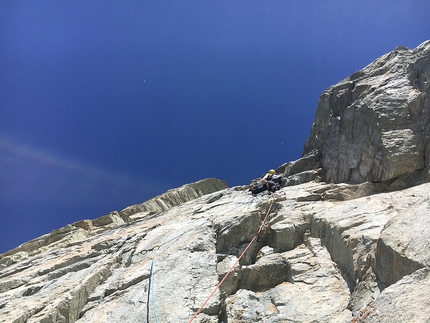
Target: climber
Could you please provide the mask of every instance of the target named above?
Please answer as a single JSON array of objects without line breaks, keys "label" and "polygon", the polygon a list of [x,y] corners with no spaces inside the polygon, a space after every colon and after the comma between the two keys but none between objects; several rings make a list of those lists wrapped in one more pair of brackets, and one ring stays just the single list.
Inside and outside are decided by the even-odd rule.
[{"label": "climber", "polygon": [[261,181],[262,184],[267,183],[267,182],[272,180],[273,176],[274,175],[276,171],[274,169],[270,169],[263,177]]},{"label": "climber", "polygon": [[269,191],[269,194],[273,193],[278,190],[280,189],[280,185],[272,181],[267,181],[266,183],[261,185],[257,187],[253,187],[249,190],[251,191],[253,196],[267,190]]},{"label": "climber", "polygon": [[276,170],[270,169],[267,174],[262,177],[261,181],[261,185],[257,187],[254,186],[250,188],[250,192],[251,190],[253,197],[257,194],[267,190],[270,194],[280,189],[280,185],[272,180]]}]

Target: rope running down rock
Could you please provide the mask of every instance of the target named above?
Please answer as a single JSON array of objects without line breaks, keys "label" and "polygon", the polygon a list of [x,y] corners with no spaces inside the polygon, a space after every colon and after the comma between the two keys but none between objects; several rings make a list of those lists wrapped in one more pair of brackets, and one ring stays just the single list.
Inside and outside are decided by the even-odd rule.
[{"label": "rope running down rock", "polygon": [[[153,257],[152,261],[149,281],[149,285],[147,299],[147,323],[149,323],[149,307],[150,293],[152,297],[153,310],[156,322],[159,323],[158,318],[155,298],[154,285],[154,267],[157,251],[163,246],[173,241],[178,239],[182,236],[189,232],[197,229],[207,223],[212,221],[207,220],[206,221],[172,238],[158,246],[155,246],[152,248],[153,252]],[[223,213],[220,215],[224,215],[238,208],[241,205],[239,204]],[[246,202],[244,208],[245,208],[252,202],[252,198],[247,204]]]},{"label": "rope running down rock", "polygon": [[263,221],[262,222],[257,233],[256,234],[243,251],[236,261],[223,278],[214,289],[210,295],[208,297],[203,303],[201,306],[190,319],[187,323],[191,323],[202,310],[207,303],[227,278],[229,274],[233,271],[234,267],[238,264],[240,260],[250,247],[252,244],[257,238],[263,229],[269,214],[275,201],[275,198],[273,193],[272,196],[272,200],[270,204],[266,214]]}]

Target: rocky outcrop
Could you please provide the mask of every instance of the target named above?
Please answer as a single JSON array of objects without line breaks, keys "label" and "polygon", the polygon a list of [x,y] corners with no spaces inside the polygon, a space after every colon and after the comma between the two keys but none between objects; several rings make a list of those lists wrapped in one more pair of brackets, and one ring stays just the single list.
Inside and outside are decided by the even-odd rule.
[{"label": "rocky outcrop", "polygon": [[362,323],[399,322],[430,322],[430,272],[429,237],[430,183],[425,182],[428,171],[429,59],[430,41],[413,50],[398,48],[323,93],[318,106],[316,118],[302,158],[282,165],[276,170],[284,176],[284,187],[273,195],[251,195],[247,186],[226,188],[225,182],[214,179],[200,181],[166,193],[151,200],[93,220],[82,220],[22,245],[0,256],[0,322],[26,323],[37,322],[198,322],[202,323],[303,322],[358,322]]},{"label": "rocky outcrop", "polygon": [[138,213],[140,217],[157,213],[168,210],[169,208],[194,199],[203,195],[215,192],[222,189],[227,188],[226,182],[215,178],[211,178],[195,182],[191,184],[186,184],[179,188],[172,189],[163,194],[153,198],[140,204],[134,205],[126,208],[120,212],[120,215],[124,217],[134,217]]},{"label": "rocky outcrop", "polygon": [[398,214],[385,225],[377,245],[377,274],[383,284],[390,285],[421,268],[430,266],[430,232],[428,229],[430,226],[430,218],[428,217],[430,209],[430,201],[428,195],[419,200],[413,199],[413,204]]},{"label": "rocky outcrop", "polygon": [[76,244],[102,232],[146,216],[161,212],[173,207],[207,194],[215,192],[219,190],[227,188],[226,182],[215,178],[211,178],[184,185],[181,187],[169,190],[165,193],[140,204],[134,205],[126,208],[120,212],[114,211],[107,215],[91,220],[82,220],[53,231],[41,237],[30,241],[21,245],[16,248],[5,253],[0,256],[0,269],[27,258],[31,256],[46,252],[48,250],[58,248],[66,244]]},{"label": "rocky outcrop", "polygon": [[298,160],[286,163],[276,169],[277,173],[282,174],[284,178],[283,186],[290,186],[308,182],[313,180],[317,181],[321,181],[324,176],[324,171],[321,164],[321,152],[316,149],[308,153]]},{"label": "rocky outcrop", "polygon": [[342,182],[390,181],[413,173],[418,170],[423,170],[422,177],[427,176],[429,149],[430,81],[430,40],[411,50],[401,47],[379,58],[361,70],[323,92],[318,103],[315,120],[309,137],[304,148],[304,156],[316,150],[321,154],[320,163],[324,171],[324,181],[337,183]]},{"label": "rocky outcrop", "polygon": [[[418,236],[407,233],[408,219],[412,213],[426,209],[430,184],[424,184],[406,190],[384,193],[345,201],[314,199],[332,188],[332,184],[312,182],[286,187],[276,193],[274,200],[266,195],[252,197],[246,189],[232,188],[211,193],[171,208],[158,214],[118,225],[89,236],[83,241],[58,240],[56,245],[41,253],[30,255],[18,262],[11,264],[0,271],[0,322],[140,322],[148,316],[150,322],[155,322],[155,313],[162,322],[187,322],[205,301],[252,240],[271,206],[264,229],[232,271],[226,280],[203,307],[194,322],[349,322],[364,315],[365,311],[372,312],[372,317],[396,317],[395,311],[403,310],[401,318],[411,318],[417,307],[422,308],[421,316],[429,319],[425,296],[422,303],[414,297],[425,294],[428,277],[428,257],[423,250],[425,246],[426,217],[415,219]],[[402,260],[398,268],[385,259]],[[388,306],[393,301],[399,302],[397,307]],[[408,308],[403,302],[409,302],[412,307]],[[405,322],[393,319],[389,322]]]}]

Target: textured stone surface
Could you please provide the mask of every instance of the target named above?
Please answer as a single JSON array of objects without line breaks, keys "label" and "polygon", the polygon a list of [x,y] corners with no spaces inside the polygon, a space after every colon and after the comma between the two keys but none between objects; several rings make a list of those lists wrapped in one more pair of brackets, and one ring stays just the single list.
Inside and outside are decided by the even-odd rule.
[{"label": "textured stone surface", "polygon": [[411,50],[401,47],[379,58],[361,70],[323,92],[318,103],[315,120],[309,137],[304,148],[304,155],[316,150],[321,153],[321,163],[324,170],[324,182],[344,182],[387,181],[420,169],[428,165],[429,141],[430,80],[429,76],[430,48],[430,40]]},{"label": "textured stone surface", "polygon": [[[79,244],[63,241],[63,244],[53,246],[44,252],[8,266],[0,272],[0,320],[6,322],[76,322],[141,322],[147,315],[149,280],[154,259],[154,273],[152,277],[157,304],[158,315],[168,322],[185,321],[206,296],[207,290],[219,283],[216,268],[217,261],[212,221],[210,210],[202,217],[193,206],[206,207],[208,200],[214,195],[209,195],[205,200],[193,205],[185,204],[164,212],[156,217],[122,224],[94,235]],[[203,313],[215,315],[220,311],[217,294],[207,305]]]},{"label": "textured stone surface", "polygon": [[430,183],[425,182],[429,167],[429,115],[430,41],[413,50],[398,48],[323,93],[319,103],[315,122],[301,159],[281,165],[276,171],[284,176],[285,186],[273,195],[262,194],[252,197],[247,186],[227,188],[224,181],[208,179],[172,190],[151,200],[93,220],[82,220],[28,242],[0,256],[0,322],[26,323],[37,322],[157,322],[187,322],[200,310],[193,322],[205,323],[310,322],[380,323],[385,322],[429,322],[430,264],[429,243]]},{"label": "textured stone surface", "polygon": [[[405,190],[372,195],[344,201],[313,199],[308,196],[322,195],[333,188],[333,184],[312,182],[286,188],[276,193],[276,198],[263,231],[221,287],[213,295],[194,322],[350,322],[367,311],[375,312],[372,317],[393,315],[387,304],[397,301],[399,294],[405,299],[424,295],[425,291],[414,291],[416,284],[427,291],[427,276],[419,273],[428,267],[428,258],[425,250],[427,226],[426,217],[416,218],[412,227],[418,234],[412,234],[407,219],[427,209],[430,184],[424,184]],[[0,270],[0,322],[142,322],[149,316],[150,322],[155,322],[154,303],[159,320],[165,322],[187,322],[200,307],[235,262],[256,233],[272,201],[268,195],[252,197],[249,192],[240,188],[231,188],[212,193],[174,207],[161,213],[118,225],[88,236],[79,242],[61,239],[46,247],[45,251],[18,260]],[[379,260],[387,257],[384,250],[380,250],[379,243],[398,246],[400,240],[406,249],[394,248],[390,251],[394,258],[406,254],[409,260],[420,264],[420,269],[412,272],[400,271],[389,287],[384,288],[379,278],[392,264]],[[399,302],[398,308],[406,319],[412,316],[415,308],[427,305],[415,298],[416,306],[408,307]],[[154,300],[150,286],[150,277],[152,281]],[[430,318],[424,310],[422,317]],[[2,255],[2,261],[11,256]],[[387,238],[395,235],[394,242]],[[284,237],[289,241],[287,247]]]},{"label": "textured stone surface", "polygon": [[[227,313],[226,322],[312,322],[347,322],[351,320],[351,313],[346,308],[349,302],[350,294],[348,287],[339,270],[335,268],[329,254],[321,245],[319,239],[310,239],[308,243],[309,247],[301,246],[294,250],[280,254],[276,254],[261,258],[257,263],[244,269],[244,276],[253,274],[244,284],[247,289],[243,289],[226,300]],[[250,287],[245,283],[250,282]],[[257,292],[262,289],[266,291]]]},{"label": "textured stone surface", "polygon": [[215,178],[206,179],[190,184],[186,184],[179,188],[172,189],[163,194],[153,198],[140,204],[133,205],[126,208],[120,212],[120,216],[132,216],[136,217],[136,213],[141,217],[150,214],[155,214],[167,210],[172,207],[194,199],[203,195],[215,192],[222,189],[227,188],[226,182]]},{"label": "textured stone surface", "polygon": [[414,204],[401,212],[391,219],[385,226],[377,245],[377,253],[378,269],[377,274],[382,283],[386,285],[390,285],[396,282],[404,276],[412,273],[418,269],[430,266],[430,229],[430,216],[430,201],[428,197],[424,197],[419,200],[414,200]]},{"label": "textured stone surface", "polygon": [[[175,206],[213,192],[227,188],[226,182],[215,178],[210,178],[187,184],[179,188],[172,189],[165,193],[140,204],[134,205],[126,208],[120,212],[114,211],[107,215],[91,220],[82,220],[53,231],[39,238],[30,241],[21,245],[16,248],[5,253],[0,258],[0,269],[22,260],[33,255],[42,253],[57,246],[59,247],[68,243],[78,243],[94,235],[129,222],[157,213],[167,210]],[[216,199],[217,195],[213,197]]]}]

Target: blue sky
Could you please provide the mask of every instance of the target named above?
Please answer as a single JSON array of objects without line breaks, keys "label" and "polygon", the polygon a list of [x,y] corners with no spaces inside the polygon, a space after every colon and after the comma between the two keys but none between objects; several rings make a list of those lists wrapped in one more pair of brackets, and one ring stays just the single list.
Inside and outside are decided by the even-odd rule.
[{"label": "blue sky", "polygon": [[225,1],[188,0],[126,1],[6,1],[0,1],[0,254],[24,242],[81,219],[92,219],[146,200],[171,188],[208,177],[222,178],[231,186],[246,184],[269,169],[299,158],[311,127],[320,93],[399,45],[413,48],[430,38],[429,0],[409,1],[323,1],[319,0]]}]

